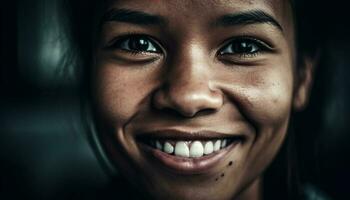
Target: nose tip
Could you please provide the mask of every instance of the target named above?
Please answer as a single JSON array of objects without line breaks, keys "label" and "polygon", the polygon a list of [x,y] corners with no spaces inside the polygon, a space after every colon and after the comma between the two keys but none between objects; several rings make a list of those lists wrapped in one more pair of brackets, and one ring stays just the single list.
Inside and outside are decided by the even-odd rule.
[{"label": "nose tip", "polygon": [[212,60],[203,46],[195,41],[190,40],[182,43],[184,45],[180,47],[180,51],[175,51],[174,53],[169,59],[166,66],[164,66],[165,73],[159,78],[160,82],[158,87],[153,96],[153,103],[155,108],[159,110],[165,111],[165,110],[182,115],[184,117],[193,117],[201,111],[216,111],[221,108],[224,102],[223,99],[223,94],[220,88],[213,84],[217,77],[215,74],[215,68],[213,68],[211,64]]},{"label": "nose tip", "polygon": [[223,104],[223,100],[222,93],[218,90],[213,90],[209,88],[209,85],[204,82],[194,82],[186,81],[186,83],[179,84],[179,81],[177,84],[169,85],[168,86],[158,90],[156,92],[153,99],[155,108],[159,110],[171,110],[185,117],[194,117],[198,113],[202,111],[217,111]]}]

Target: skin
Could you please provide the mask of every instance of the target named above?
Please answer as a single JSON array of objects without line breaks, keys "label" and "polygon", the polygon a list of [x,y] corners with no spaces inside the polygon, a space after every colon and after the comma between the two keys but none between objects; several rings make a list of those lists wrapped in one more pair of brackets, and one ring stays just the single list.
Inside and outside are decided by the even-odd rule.
[{"label": "skin", "polygon": [[[228,0],[177,1],[129,0],[127,1],[114,1],[106,8],[124,8],[162,16],[166,19],[167,24],[144,26],[117,21],[103,23],[95,52],[95,62],[91,75],[93,83],[92,94],[98,130],[109,157],[119,170],[130,183],[136,185],[154,199],[226,199],[253,200],[262,199],[263,173],[278,152],[286,136],[291,112],[302,108],[306,103],[312,80],[313,62],[305,58],[302,66],[296,66],[295,37],[291,7],[287,1],[277,0]],[[207,130],[223,132],[227,134],[236,133],[244,133],[245,141],[224,160],[219,162],[210,173],[195,175],[177,175],[156,166],[146,158],[137,143],[136,137],[140,130],[170,128],[185,130]],[[259,9],[271,15],[281,26],[283,31],[268,23],[224,27],[213,26],[213,22],[222,15],[246,11],[252,9]],[[219,54],[231,39],[239,37],[243,35],[258,39],[269,46],[270,50],[262,50],[255,54],[245,55],[239,54],[223,55]],[[116,38],[129,33],[148,35],[161,51],[154,52],[131,53],[117,45],[112,45]]]}]

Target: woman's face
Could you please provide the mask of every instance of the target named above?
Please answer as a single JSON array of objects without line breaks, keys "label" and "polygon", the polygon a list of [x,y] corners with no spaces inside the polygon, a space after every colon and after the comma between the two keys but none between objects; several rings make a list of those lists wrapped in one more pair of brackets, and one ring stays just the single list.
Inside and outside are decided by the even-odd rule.
[{"label": "woman's face", "polygon": [[[97,127],[103,144],[110,158],[124,177],[154,198],[161,199],[229,199],[233,197],[244,199],[252,199],[259,196],[263,173],[280,148],[285,138],[291,111],[295,108],[302,107],[305,102],[310,81],[302,81],[295,65],[295,40],[292,11],[289,1],[277,0],[217,0],[187,1],[130,0],[111,2],[103,17],[97,48],[95,50],[95,62],[92,73],[94,106],[97,120]],[[311,69],[305,68],[306,75]]]}]

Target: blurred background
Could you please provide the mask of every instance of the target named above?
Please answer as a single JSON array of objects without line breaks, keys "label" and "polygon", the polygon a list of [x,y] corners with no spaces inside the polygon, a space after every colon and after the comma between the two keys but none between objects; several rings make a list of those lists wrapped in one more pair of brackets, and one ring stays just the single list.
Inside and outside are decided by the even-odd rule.
[{"label": "blurred background", "polygon": [[[0,77],[0,199],[15,199],[19,198],[36,199],[67,199],[67,197],[91,198],[108,183],[108,178],[102,170],[87,141],[79,121],[79,101],[77,97],[77,84],[60,75],[61,60],[66,46],[60,35],[59,20],[55,14],[55,5],[49,0],[15,0],[1,3]],[[350,80],[349,76],[350,53],[349,24],[345,5],[338,2],[318,1],[310,5],[314,22],[318,24],[323,38],[323,48],[309,107],[303,113],[298,113],[296,127],[300,164],[301,177],[304,182],[312,183],[334,199],[350,199],[349,183],[350,177],[350,131],[350,104]]]},{"label": "blurred background", "polygon": [[57,8],[52,0],[15,0],[1,3],[1,32],[0,105],[0,199],[69,199],[94,199],[94,193],[104,187],[108,180],[97,161],[86,139],[79,120],[80,115],[77,95],[76,83],[62,76],[61,60],[65,46],[60,34],[60,28],[56,13]]}]

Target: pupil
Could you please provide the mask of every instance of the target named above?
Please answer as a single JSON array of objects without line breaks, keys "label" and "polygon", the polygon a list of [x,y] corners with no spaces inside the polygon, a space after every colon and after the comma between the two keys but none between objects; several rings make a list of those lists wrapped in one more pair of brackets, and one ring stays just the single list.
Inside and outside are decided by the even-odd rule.
[{"label": "pupil", "polygon": [[239,53],[251,53],[253,52],[253,48],[252,44],[250,44],[246,42],[241,42],[237,43],[234,47],[234,52]]},{"label": "pupil", "polygon": [[131,49],[136,50],[143,51],[147,51],[149,45],[148,41],[142,38],[136,38],[132,40],[131,43]]}]

